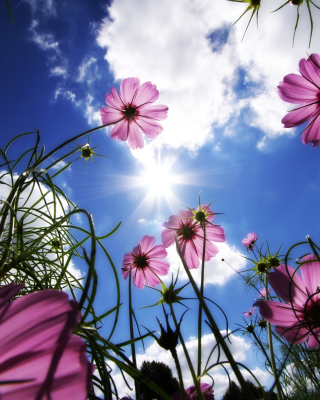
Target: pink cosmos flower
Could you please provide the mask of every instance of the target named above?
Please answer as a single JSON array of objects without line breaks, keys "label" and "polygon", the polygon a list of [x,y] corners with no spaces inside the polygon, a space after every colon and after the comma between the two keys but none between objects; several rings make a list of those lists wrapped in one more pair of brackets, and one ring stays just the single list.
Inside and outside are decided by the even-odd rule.
[{"label": "pink cosmos flower", "polygon": [[[200,388],[203,394],[204,399],[207,400],[214,400],[214,395],[213,393],[214,391],[209,384],[205,383],[200,383]],[[193,385],[186,389],[186,396],[187,400],[195,400],[197,399],[197,395],[195,386]],[[176,392],[170,397],[174,400],[182,400],[181,394],[180,390]]]},{"label": "pink cosmos flower", "polygon": [[249,233],[247,236],[247,238],[242,239],[242,242],[243,246],[247,247],[247,251],[249,252],[253,250],[255,245],[255,243],[258,239],[258,235],[255,233]]},{"label": "pink cosmos flower", "polygon": [[[257,297],[266,297],[266,290],[267,289],[263,288],[259,291],[259,296]],[[270,287],[268,290],[268,293],[270,293]]]},{"label": "pink cosmos flower", "polygon": [[255,313],[256,308],[251,307],[249,312],[243,312],[243,316],[244,314],[247,318],[251,318]]},{"label": "pink cosmos flower", "polygon": [[139,244],[133,249],[132,253],[126,253],[124,257],[122,270],[122,274],[125,280],[130,274],[130,269],[133,275],[133,283],[141,290],[146,282],[149,286],[154,287],[160,283],[161,281],[158,276],[159,275],[163,276],[167,274],[170,266],[168,262],[161,259],[167,257],[167,252],[163,245],[159,245],[153,246],[155,241],[155,237],[146,235],[141,240]]},{"label": "pink cosmos flower", "polygon": [[307,255],[302,260],[302,264],[300,268],[301,276],[291,267],[283,264],[276,268],[269,276],[269,280],[272,287],[276,293],[285,303],[268,300],[260,300],[253,305],[260,307],[260,312],[263,318],[271,323],[275,324],[277,333],[284,336],[289,342],[298,343],[302,343],[308,340],[308,348],[317,347],[320,345],[320,275],[320,264],[314,255]]},{"label": "pink cosmos flower", "polygon": [[[203,255],[204,232],[201,224],[194,218],[194,213],[190,210],[180,210],[179,215],[171,215],[168,220],[163,225],[166,229],[163,230],[161,235],[163,245],[167,248],[175,243],[175,234],[177,234],[177,238],[186,263],[189,269],[198,268]],[[214,218],[214,214],[208,205],[201,205],[201,209],[206,211],[207,216],[205,224],[206,234],[205,261],[209,261],[213,257],[219,252],[219,248],[212,242],[225,242],[225,235],[224,230],[220,226],[211,224],[211,222]]]},{"label": "pink cosmos flower", "polygon": [[320,118],[318,118],[320,114],[320,56],[312,53],[308,60],[301,59],[299,63],[299,68],[301,75],[293,74],[286,75],[278,87],[278,93],[281,98],[282,99],[287,102],[300,105],[301,106],[289,112],[282,120],[285,128],[289,128],[297,126],[308,120],[310,120],[302,135],[302,142],[307,145],[310,141],[315,146],[320,145]]},{"label": "pink cosmos flower", "polygon": [[127,78],[122,81],[120,87],[120,94],[114,87],[110,89],[110,94],[106,94],[105,99],[108,106],[100,108],[100,112],[103,124],[116,123],[112,129],[110,134],[111,138],[124,141],[128,140],[129,147],[132,149],[143,148],[144,144],[143,138],[141,132],[151,139],[155,139],[163,130],[162,126],[157,122],[167,118],[168,107],[164,105],[150,105],[158,99],[159,93],[155,86],[150,82],[146,82],[141,85],[139,78]]},{"label": "pink cosmos flower", "polygon": [[9,400],[22,399],[29,400],[64,399],[73,400],[86,399],[91,386],[92,368],[86,357],[86,347],[83,340],[71,333],[80,321],[80,314],[74,301],[69,301],[67,294],[57,290],[45,290],[23,296],[11,302],[12,297],[22,288],[23,284],[17,285],[13,283],[0,288],[0,400]]}]

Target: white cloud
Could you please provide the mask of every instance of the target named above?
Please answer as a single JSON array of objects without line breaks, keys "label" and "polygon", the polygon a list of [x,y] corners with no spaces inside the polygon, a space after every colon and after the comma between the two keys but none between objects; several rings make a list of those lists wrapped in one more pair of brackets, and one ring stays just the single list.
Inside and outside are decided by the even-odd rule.
[{"label": "white cloud", "polygon": [[[156,84],[160,92],[159,102],[169,106],[169,116],[163,123],[164,131],[156,141],[174,147],[184,146],[191,150],[195,150],[214,138],[214,127],[226,124],[232,117],[237,119],[243,109],[248,125],[259,128],[263,131],[264,139],[258,138],[260,149],[267,138],[272,138],[291,131],[284,130],[280,121],[288,109],[288,105],[278,98],[276,86],[285,74],[297,71],[299,58],[306,56],[309,30],[308,12],[305,6],[300,8],[301,13],[295,47],[291,49],[296,8],[288,6],[276,13],[269,13],[278,7],[277,1],[273,0],[262,4],[258,31],[254,19],[247,32],[245,39],[241,41],[249,16],[249,12],[235,26],[231,25],[245,9],[245,4],[207,0],[164,0],[160,3],[156,0],[118,0],[113,2],[109,8],[111,20],[106,18],[101,25],[97,38],[98,44],[107,50],[105,57],[117,81],[130,76],[139,76],[142,82],[149,80]],[[253,84],[246,99],[239,100],[233,85],[237,83],[239,68],[245,71],[244,83]],[[315,48],[320,27],[315,27],[313,46]],[[218,35],[224,32],[228,37],[226,42]],[[207,38],[211,35],[213,43]]]},{"label": "white cloud", "polygon": [[[235,271],[243,270],[246,264],[246,260],[236,248],[235,246],[230,246],[226,243],[216,243],[219,249],[219,253],[208,262],[206,262],[205,269],[205,280],[204,278],[205,285],[211,284],[216,285],[224,285],[235,273]],[[188,281],[188,278],[181,261],[176,251],[175,245],[171,247],[167,249],[168,255],[167,259],[170,264],[169,274],[163,279],[166,282],[171,282],[172,273],[175,277],[180,266],[179,279],[183,281]],[[201,281],[201,268],[197,269],[189,270],[198,285]],[[222,261],[223,258],[226,261]]]},{"label": "white cloud", "polygon": [[67,75],[67,71],[65,67],[61,66],[55,66],[57,67],[53,67],[50,71],[50,74],[53,76],[61,76],[65,78]]},{"label": "white cloud", "polygon": [[25,0],[30,6],[33,13],[38,12],[38,11],[47,16],[55,16],[56,14],[56,8],[53,0]]},{"label": "white cloud", "polygon": [[78,68],[78,76],[76,79],[77,82],[82,82],[86,81],[87,85],[88,84],[92,81],[98,78],[97,73],[97,69],[98,71],[97,64],[96,66],[97,59],[93,57],[84,60],[83,61]]},{"label": "white cloud", "polygon": [[[154,341],[150,346],[146,348],[145,353],[137,353],[137,364],[139,369],[144,361],[161,361],[170,367],[175,377],[177,376],[175,365],[170,352],[163,349]],[[242,336],[229,335],[231,344],[227,342],[230,349],[235,360],[245,364],[250,358],[252,351],[251,344]],[[214,380],[214,390],[215,398],[218,399],[224,394],[229,384],[229,380],[222,368],[218,367],[210,370],[210,374]],[[177,353],[181,366],[185,389],[194,384],[184,355],[182,346],[179,344],[177,347]],[[207,334],[202,337],[202,353],[203,365],[205,365],[208,356],[217,342],[212,334]],[[117,368],[113,368],[114,372],[113,378],[119,391],[120,398],[128,394],[133,397],[133,392],[130,392],[124,383],[121,375],[117,370]],[[192,337],[186,340],[186,346],[193,365],[197,365],[197,354],[198,342],[196,338]],[[270,375],[256,366],[252,371],[263,386],[269,383],[268,379]],[[208,365],[210,365],[216,362],[217,353],[215,350]],[[254,380],[248,372],[244,370],[243,374],[246,379]],[[227,366],[231,379],[237,381],[231,369]],[[212,380],[208,377],[204,377],[201,381],[212,384]],[[128,378],[129,382],[133,388],[132,378]],[[220,360],[225,360],[223,353]],[[227,332],[222,332],[223,335]]]}]

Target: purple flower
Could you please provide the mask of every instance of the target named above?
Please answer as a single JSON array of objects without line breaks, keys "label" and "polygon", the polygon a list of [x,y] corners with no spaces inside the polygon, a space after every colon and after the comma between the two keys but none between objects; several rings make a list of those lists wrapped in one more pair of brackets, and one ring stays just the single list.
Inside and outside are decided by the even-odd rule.
[{"label": "purple flower", "polygon": [[283,264],[276,268],[269,276],[269,281],[273,289],[276,293],[285,303],[268,300],[260,300],[253,305],[260,307],[260,312],[263,318],[271,323],[275,324],[277,333],[284,336],[289,342],[298,343],[302,343],[308,340],[308,348],[317,347],[320,345],[320,264],[315,255],[307,255],[302,260],[302,264],[300,268],[301,276],[291,267]]},{"label": "purple flower", "polygon": [[106,94],[105,99],[108,106],[100,108],[100,112],[103,124],[116,123],[112,129],[110,134],[111,138],[124,141],[128,140],[128,144],[131,149],[144,148],[144,143],[141,132],[151,139],[155,139],[163,130],[162,126],[157,122],[167,118],[168,107],[164,105],[150,105],[158,99],[159,93],[155,86],[150,82],[146,82],[141,85],[139,78],[127,78],[122,81],[120,87],[120,94],[114,87],[110,89],[110,94]]},{"label": "purple flower", "polygon": [[[210,385],[206,383],[200,383],[200,388],[203,394],[203,396],[205,400],[214,400],[214,395],[213,393],[214,391]],[[197,395],[195,386],[194,385],[185,390],[187,400],[195,400],[197,399]],[[176,392],[170,397],[174,400],[182,400],[181,394],[180,390]]]},{"label": "purple flower", "polygon": [[255,233],[249,233],[247,236],[247,238],[242,239],[242,242],[243,246],[247,247],[247,251],[249,252],[253,250],[255,245],[255,243],[258,239],[258,235]]},{"label": "purple flower", "polygon": [[309,120],[310,120],[302,135],[302,142],[307,145],[310,141],[315,146],[320,145],[320,118],[318,118],[320,114],[320,56],[312,53],[308,60],[301,59],[299,63],[299,68],[301,75],[293,74],[286,75],[278,87],[278,93],[281,98],[282,99],[287,102],[300,105],[301,106],[289,112],[282,120],[285,128],[289,128],[297,126]]},{"label": "purple flower", "polygon": [[45,290],[23,296],[11,302],[12,297],[22,288],[23,284],[17,285],[13,283],[0,288],[0,400],[27,399],[25,400],[66,399],[71,400],[86,399],[91,386],[92,367],[87,358],[85,342],[77,336],[72,335],[72,332],[79,322],[81,316],[74,301],[69,301],[67,294],[56,290]]},{"label": "purple flower", "polygon": [[202,259],[203,252],[204,232],[201,225],[205,224],[206,236],[205,261],[209,261],[213,257],[219,252],[218,247],[212,242],[225,242],[225,237],[224,230],[219,226],[211,223],[214,217],[214,214],[208,206],[202,205],[200,210],[205,210],[206,218],[206,222],[199,223],[194,217],[195,213],[190,210],[180,210],[179,215],[171,215],[168,220],[163,225],[166,229],[163,230],[161,235],[163,245],[167,248],[175,243],[175,234],[177,234],[177,239],[181,248],[182,253],[189,269],[198,268],[200,264],[199,259]]},{"label": "purple flower", "polygon": [[243,316],[244,314],[247,318],[251,318],[255,313],[256,308],[251,307],[249,312],[243,312]]},{"label": "purple flower", "polygon": [[156,237],[146,235],[141,240],[139,244],[133,249],[132,253],[126,253],[124,257],[122,270],[122,274],[125,280],[130,274],[130,269],[133,276],[133,282],[140,290],[144,285],[146,282],[149,286],[154,287],[160,283],[161,281],[158,275],[163,276],[167,274],[170,266],[168,262],[161,259],[167,257],[167,252],[163,245],[159,245],[153,246]]}]

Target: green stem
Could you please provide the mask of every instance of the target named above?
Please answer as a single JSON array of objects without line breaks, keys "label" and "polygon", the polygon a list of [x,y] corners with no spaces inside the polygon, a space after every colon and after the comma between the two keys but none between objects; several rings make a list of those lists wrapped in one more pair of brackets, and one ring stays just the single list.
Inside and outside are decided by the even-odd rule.
[{"label": "green stem", "polygon": [[[130,338],[132,342],[131,345],[132,360],[133,366],[137,369],[136,355],[135,348],[135,343],[133,342],[134,338],[133,322],[132,317],[133,310],[132,307],[132,293],[131,289],[132,285],[131,268],[130,266],[129,283],[129,314],[130,334]],[[140,390],[139,383],[135,380],[134,380],[136,396],[136,400],[140,400]]]},{"label": "green stem", "polygon": [[[198,368],[197,373],[200,380],[201,374],[202,354],[202,341],[201,343],[202,337],[202,305],[200,301],[199,303],[198,324]],[[202,258],[201,273],[201,277],[200,292],[202,297],[203,297],[204,291],[204,279],[205,257],[206,235],[206,226],[204,222],[203,229],[204,233],[203,250]]]},{"label": "green stem", "polygon": [[190,272],[188,267],[185,262],[180,246],[178,242],[177,237],[175,237],[176,244],[178,253],[182,262],[191,284],[199,300],[202,304],[203,309],[206,315],[211,326],[212,332],[213,332],[218,344],[221,346],[237,378],[240,385],[245,393],[247,400],[255,400],[243,377],[227,345],[224,340],[222,335],[203,298]]},{"label": "green stem", "polygon": [[[195,374],[195,373],[189,354],[187,349],[182,335],[180,331],[180,329],[179,332],[179,339],[183,348],[190,372],[192,376],[197,393],[197,399],[203,400],[203,397],[199,382]],[[175,316],[174,310],[171,302],[170,304],[170,309],[171,313],[175,326],[176,329],[179,329],[179,328],[179,325]]]},{"label": "green stem", "polygon": [[175,348],[172,350],[170,350],[170,351],[175,362],[175,364],[177,371],[178,374],[180,391],[182,400],[186,400],[186,393],[184,387],[183,381],[181,368],[177,354],[177,352]]},{"label": "green stem", "polygon": [[[271,366],[275,380],[275,383],[277,391],[277,398],[278,400],[282,400],[281,391],[281,386],[279,381],[278,376],[273,348],[272,336],[271,325],[269,322],[267,322],[268,338],[269,347],[270,355]],[[268,299],[268,275],[266,272],[265,276],[266,300]]]}]

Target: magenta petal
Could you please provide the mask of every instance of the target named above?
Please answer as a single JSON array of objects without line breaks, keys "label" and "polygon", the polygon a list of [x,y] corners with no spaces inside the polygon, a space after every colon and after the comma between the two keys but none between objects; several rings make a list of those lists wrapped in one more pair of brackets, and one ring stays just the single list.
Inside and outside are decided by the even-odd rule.
[{"label": "magenta petal", "polygon": [[312,83],[308,81],[303,77],[299,75],[295,74],[289,74],[284,77],[283,82],[280,82],[278,88],[278,93],[280,98],[287,102],[295,104],[302,104],[311,103],[318,100],[317,94],[318,90]]},{"label": "magenta petal", "polygon": [[153,120],[148,120],[144,118],[140,117],[139,117],[135,119],[135,120],[146,136],[152,139],[154,139],[163,131],[163,127],[157,122]]},{"label": "magenta petal", "polygon": [[116,123],[124,119],[124,115],[119,111],[109,107],[101,107],[100,112],[101,117],[103,125],[104,124],[109,124],[107,123],[113,124],[111,123]]},{"label": "magenta petal", "polygon": [[166,228],[175,230],[180,228],[181,226],[181,222],[180,218],[176,215],[171,215],[168,220],[167,222],[163,223],[163,226]]},{"label": "magenta petal", "polygon": [[300,72],[305,78],[314,83],[315,87],[319,87],[317,88],[318,90],[320,86],[320,82],[319,67],[309,58],[308,60],[302,59],[300,60],[299,64],[299,68]]},{"label": "magenta petal", "polygon": [[127,120],[123,120],[119,122],[112,128],[112,129],[110,133],[110,137],[113,139],[125,141],[128,139],[128,135],[130,130],[129,124]]},{"label": "magenta petal", "polygon": [[135,121],[130,121],[130,125],[128,139],[128,144],[131,149],[143,148],[144,147],[144,143],[142,135],[140,130],[138,126]]},{"label": "magenta petal", "polygon": [[285,129],[286,128],[294,127],[301,124],[316,115],[320,113],[318,104],[311,104],[313,105],[308,105],[291,111],[286,114],[281,121],[284,125]]},{"label": "magenta petal", "polygon": [[307,347],[310,348],[319,347],[320,345],[320,328],[314,328],[313,331],[311,331],[308,341],[308,343]]},{"label": "magenta petal", "polygon": [[206,227],[206,236],[207,240],[208,240],[216,242],[225,242],[225,234],[224,230],[221,226],[215,225],[214,226],[212,225],[207,224]]},{"label": "magenta petal", "polygon": [[155,273],[162,276],[167,275],[168,271],[170,267],[170,264],[166,261],[158,259],[151,259],[149,263],[150,263],[150,268],[154,270]]},{"label": "magenta petal", "polygon": [[283,335],[289,342],[293,343],[300,344],[306,341],[307,338],[309,333],[307,329],[303,328],[300,326],[296,326],[292,328],[283,327],[278,325],[275,329],[276,331],[279,335]]},{"label": "magenta petal", "polygon": [[9,284],[1,287],[0,290],[0,311],[2,307],[6,305],[7,302],[21,290],[24,286],[24,284],[19,284],[11,283]]},{"label": "magenta petal", "polygon": [[149,258],[163,258],[167,257],[167,252],[164,246],[162,245],[156,245],[147,253]]},{"label": "magenta petal", "polygon": [[141,85],[138,92],[134,99],[133,105],[136,107],[147,103],[154,102],[159,98],[159,92],[156,88],[156,85],[154,85],[150,82],[145,82],[145,83]]},{"label": "magenta petal", "polygon": [[190,240],[182,243],[180,247],[186,263],[189,269],[195,269],[199,268],[200,262],[199,257],[200,259],[200,257],[192,240]]},{"label": "magenta petal", "polygon": [[299,322],[296,315],[303,317],[302,313],[294,312],[291,305],[284,304],[277,302],[269,300],[261,300],[254,303],[253,306],[258,306],[260,309],[260,313],[264,319],[271,323],[285,327],[290,327],[298,322]]},{"label": "magenta petal", "polygon": [[135,268],[135,269],[133,272],[133,284],[140,289],[142,289],[146,281],[146,276],[145,278],[144,270],[143,269],[139,269]]},{"label": "magenta petal", "polygon": [[164,246],[166,248],[170,247],[175,241],[175,231],[171,229],[164,229],[161,233],[161,239]]},{"label": "magenta petal", "polygon": [[269,274],[269,280],[272,287],[278,296],[282,298],[285,302],[290,303],[291,301],[302,306],[304,305],[307,299],[305,289],[305,285],[299,275],[292,267],[282,264]]},{"label": "magenta petal", "polygon": [[152,269],[147,269],[145,270],[144,271],[145,278],[146,280],[146,284],[151,287],[155,287],[156,286],[161,282],[160,279]]},{"label": "magenta petal", "polygon": [[146,235],[141,239],[140,244],[140,248],[141,252],[145,254],[149,252],[152,248],[152,245],[153,247],[155,241],[155,237],[154,236],[150,236]]},{"label": "magenta petal", "polygon": [[319,285],[320,285],[320,263],[317,259],[315,255],[308,255],[304,257],[303,257],[301,261],[303,263],[300,268],[303,282],[304,281],[305,285],[308,290],[309,294],[312,295],[313,293],[317,293]]},{"label": "magenta petal", "polygon": [[125,108],[123,103],[117,90],[113,87],[112,87],[110,91],[110,94],[106,94],[105,96],[105,100],[108,105],[114,108],[119,110],[123,110]]},{"label": "magenta petal", "polygon": [[[55,400],[66,397],[71,400],[86,398],[90,387],[92,370],[91,366],[86,357],[85,343],[80,338],[70,335],[81,317],[76,303],[69,300],[65,293],[53,290],[44,290],[23,296],[4,307],[6,312],[0,312],[0,341],[1,345],[0,360],[0,382],[11,380],[27,380],[27,382],[16,384],[0,385],[0,396],[2,400],[27,399],[40,399],[49,398]],[[0,289],[0,298],[2,298],[8,287]],[[14,287],[8,284],[10,291]]]},{"label": "magenta petal", "polygon": [[151,119],[157,120],[159,121],[163,120],[167,118],[168,108],[167,106],[163,105],[145,105],[147,106],[142,106],[138,108],[139,116],[145,117]]},{"label": "magenta petal", "polygon": [[320,109],[319,112],[318,116],[311,120],[304,131],[302,135],[302,140],[303,144],[307,144],[311,142],[313,146],[318,146],[320,143],[320,119],[319,117],[320,113]]},{"label": "magenta petal", "polygon": [[122,81],[120,87],[120,91],[122,99],[127,107],[128,106],[132,103],[132,102],[137,93],[140,86],[140,82],[139,78],[127,78]]}]

